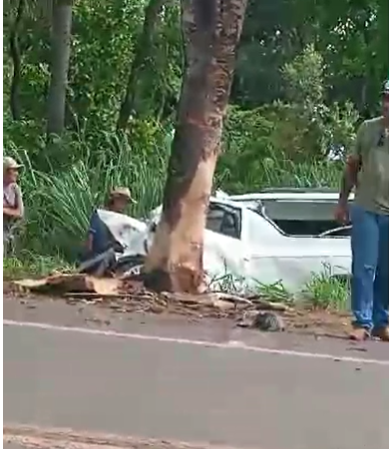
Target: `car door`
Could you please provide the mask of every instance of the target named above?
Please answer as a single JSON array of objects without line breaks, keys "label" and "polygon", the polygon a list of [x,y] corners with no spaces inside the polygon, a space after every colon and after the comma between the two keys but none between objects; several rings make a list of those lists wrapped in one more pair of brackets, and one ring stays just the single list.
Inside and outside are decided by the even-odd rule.
[{"label": "car door", "polygon": [[245,265],[245,258],[242,241],[242,208],[217,202],[211,202],[208,210],[204,244],[204,267],[210,278],[211,279],[223,281],[234,281],[239,283],[242,279],[246,277]]},{"label": "car door", "polygon": [[334,275],[345,274],[349,272],[350,262],[350,255],[349,238],[342,237],[289,236],[285,234],[270,220],[266,217],[249,210],[245,223],[245,227],[242,231],[243,246],[247,251],[248,264],[247,271],[249,277],[263,284],[272,284],[280,282],[289,290],[296,291],[301,289],[310,281],[314,274],[326,273]]}]

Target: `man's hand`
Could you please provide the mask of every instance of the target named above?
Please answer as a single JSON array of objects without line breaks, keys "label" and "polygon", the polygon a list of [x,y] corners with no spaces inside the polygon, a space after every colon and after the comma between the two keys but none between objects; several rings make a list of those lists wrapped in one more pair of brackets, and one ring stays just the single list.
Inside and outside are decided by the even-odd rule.
[{"label": "man's hand", "polygon": [[22,216],[21,212],[20,212],[19,208],[14,208],[4,207],[3,205],[3,215],[4,215],[15,218],[21,218]]},{"label": "man's hand", "polygon": [[337,222],[343,225],[346,225],[349,221],[349,211],[347,203],[343,202],[339,202],[334,212],[334,217]]}]

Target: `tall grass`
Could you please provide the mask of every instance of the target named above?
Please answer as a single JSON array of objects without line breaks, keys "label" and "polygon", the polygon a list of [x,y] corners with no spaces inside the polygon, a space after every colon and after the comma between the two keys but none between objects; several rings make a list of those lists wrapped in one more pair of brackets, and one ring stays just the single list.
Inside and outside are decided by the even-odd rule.
[{"label": "tall grass", "polygon": [[45,255],[60,254],[72,261],[77,257],[86,235],[89,219],[94,208],[103,204],[108,191],[115,186],[128,186],[137,202],[128,212],[132,215],[140,217],[144,216],[161,201],[165,176],[167,155],[155,148],[148,151],[130,146],[127,140],[115,136],[108,141],[105,151],[81,151],[85,158],[71,164],[65,169],[56,170],[54,165],[46,172],[35,169],[27,151],[17,151],[11,152],[24,166],[20,179],[26,206],[26,218],[23,225],[22,246],[34,252]]},{"label": "tall grass", "polygon": [[[108,191],[115,186],[126,186],[130,188],[137,203],[131,206],[129,214],[138,217],[145,217],[150,210],[161,203],[169,152],[164,140],[165,135],[163,130],[154,124],[150,124],[137,132],[133,139],[123,136],[101,132],[95,140],[81,132],[71,138],[71,148],[65,143],[57,146],[54,153],[44,157],[49,161],[47,165],[42,166],[42,157],[35,159],[38,152],[17,149],[14,145],[6,150],[24,164],[21,180],[26,206],[26,218],[23,229],[21,246],[30,251],[42,255],[59,255],[73,262],[80,251],[85,238],[90,215],[94,208],[103,204]],[[240,191],[255,191],[263,187],[278,186],[300,187],[307,186],[335,186],[340,175],[340,168],[336,163],[313,161],[296,164],[279,153],[273,156],[253,161],[247,177],[243,175],[245,168],[238,166],[246,162],[239,158],[238,165],[219,167],[216,176],[216,183],[222,188],[232,193]]]}]

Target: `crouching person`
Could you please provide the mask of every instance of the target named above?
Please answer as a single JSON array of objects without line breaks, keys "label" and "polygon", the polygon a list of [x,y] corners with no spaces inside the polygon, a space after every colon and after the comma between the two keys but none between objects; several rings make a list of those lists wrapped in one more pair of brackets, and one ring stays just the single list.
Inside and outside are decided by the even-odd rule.
[{"label": "crouching person", "polygon": [[[80,269],[83,272],[89,273],[99,277],[110,274],[115,270],[116,264],[116,252],[120,251],[117,246],[109,230],[105,224],[100,218],[97,210],[94,210],[90,220],[85,254]],[[120,214],[124,214],[127,207],[132,200],[131,194],[128,188],[117,188],[112,190],[109,194],[105,209]]]},{"label": "crouching person", "polygon": [[12,157],[4,157],[3,162],[3,256],[7,257],[14,247],[17,231],[24,214],[24,207],[21,189],[17,183],[19,174],[19,169],[23,166],[16,162]]}]

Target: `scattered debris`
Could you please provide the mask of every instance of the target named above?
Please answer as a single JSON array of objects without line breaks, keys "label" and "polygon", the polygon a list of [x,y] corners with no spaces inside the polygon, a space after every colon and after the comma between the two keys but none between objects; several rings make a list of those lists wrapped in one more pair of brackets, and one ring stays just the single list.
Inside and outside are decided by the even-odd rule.
[{"label": "scattered debris", "polygon": [[[287,304],[282,302],[268,301],[266,298],[254,295],[243,296],[230,294],[223,292],[212,292],[196,295],[185,294],[157,293],[146,290],[141,280],[136,277],[122,279],[116,278],[105,278],[99,279],[83,274],[56,274],[42,280],[25,280],[15,281],[13,285],[8,285],[9,291],[16,292],[9,297],[17,296],[22,303],[29,303],[28,297],[34,292],[51,296],[52,301],[61,296],[69,305],[75,305],[79,308],[91,306],[103,308],[109,310],[117,315],[137,313],[149,313],[163,315],[177,315],[184,316],[191,321],[198,321],[204,319],[232,319],[237,326],[255,328],[265,330],[284,329],[288,332],[292,332],[315,335],[317,340],[323,337],[329,337],[345,339],[349,336],[351,329],[348,313],[315,309],[309,309],[305,306]],[[272,316],[263,316],[255,327],[255,318],[261,313],[270,312]],[[275,325],[272,321],[279,321]]]},{"label": "scattered debris", "polygon": [[350,347],[346,350],[350,351],[365,352],[369,351],[368,350],[368,349],[364,347]]},{"label": "scattered debris", "polygon": [[241,327],[250,328],[254,328],[258,329],[262,331],[275,332],[280,332],[285,330],[285,322],[283,318],[279,315],[273,312],[253,310],[245,311],[242,318],[237,325]]},{"label": "scattered debris", "polygon": [[120,294],[121,281],[116,278],[98,278],[82,274],[55,274],[42,279],[26,279],[13,282],[18,286],[32,291],[46,293],[48,292],[53,293],[53,292],[61,294],[70,293],[90,293],[102,295],[113,295]]},{"label": "scattered debris", "polygon": [[265,331],[282,331],[285,327],[281,317],[271,312],[266,313],[265,311],[291,311],[292,307],[279,303],[268,302],[254,295],[249,298],[222,292],[213,292],[196,295],[164,292],[157,293],[146,290],[141,282],[130,278],[121,279],[117,278],[97,278],[84,274],[56,274],[40,280],[22,280],[14,282],[25,289],[44,294],[58,294],[66,298],[67,303],[81,305],[104,305],[116,312],[150,312],[155,314],[170,313],[190,316],[214,318],[231,318],[243,323],[249,319],[244,319],[245,314],[252,313],[251,324],[242,326],[252,326]]}]

